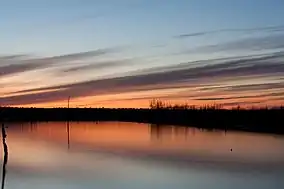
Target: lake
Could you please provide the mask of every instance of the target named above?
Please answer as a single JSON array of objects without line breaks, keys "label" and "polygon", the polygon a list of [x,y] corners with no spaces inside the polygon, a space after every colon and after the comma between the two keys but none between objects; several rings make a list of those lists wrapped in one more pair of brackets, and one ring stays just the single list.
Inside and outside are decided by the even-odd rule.
[{"label": "lake", "polygon": [[[147,188],[164,189],[275,189],[284,188],[284,137],[278,135],[237,132],[212,131],[186,127],[155,125],[118,122],[72,122],[68,123],[60,122],[44,122],[40,123],[8,123],[6,129],[7,137],[6,141],[8,148],[9,156],[6,168],[5,183],[5,189],[48,189],[52,188],[63,189],[143,189]],[[3,145],[1,144],[1,165],[3,163]]]}]

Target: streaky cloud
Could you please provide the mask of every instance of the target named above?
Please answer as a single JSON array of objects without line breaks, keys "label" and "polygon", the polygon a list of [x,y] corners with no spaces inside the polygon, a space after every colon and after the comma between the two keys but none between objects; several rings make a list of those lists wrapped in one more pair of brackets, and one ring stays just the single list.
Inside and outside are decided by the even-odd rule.
[{"label": "streaky cloud", "polygon": [[18,54],[16,55],[6,55],[0,56],[0,61],[5,60],[13,60],[21,58],[28,56],[24,54]]},{"label": "streaky cloud", "polygon": [[242,39],[234,41],[223,43],[218,44],[199,47],[191,50],[188,50],[187,53],[208,53],[219,52],[240,51],[245,51],[243,50],[250,51],[273,50],[283,50],[284,48],[284,34],[280,34],[276,35],[272,35],[268,36],[257,37]]},{"label": "streaky cloud", "polygon": [[238,107],[236,106],[245,107],[249,107],[250,109],[257,105],[262,104],[260,103],[264,103],[267,101],[263,100],[259,100],[257,101],[253,101],[249,102],[245,101],[233,102],[226,102],[222,103],[222,106],[225,107]]},{"label": "streaky cloud", "polygon": [[101,49],[90,51],[63,55],[50,57],[38,58],[18,59],[16,59],[19,55],[11,56],[10,57],[16,60],[15,62],[8,64],[1,65],[1,58],[0,61],[0,77],[24,72],[29,71],[46,68],[48,68],[55,65],[63,62],[65,63],[69,61],[71,61],[83,59],[90,58],[98,56],[105,55],[105,54],[115,52],[116,48],[110,49]]},{"label": "streaky cloud", "polygon": [[14,74],[18,73],[32,70],[40,68],[41,68],[45,67],[41,64],[37,63],[29,63],[25,64],[13,64],[2,66],[0,66],[0,77],[3,76]]},{"label": "streaky cloud", "polygon": [[[274,74],[278,72],[282,73],[284,70],[284,66],[281,62],[281,59],[277,60],[280,62],[275,62],[275,60],[272,64],[269,60],[273,60],[275,56],[267,56],[265,57],[245,59],[241,60],[231,61],[218,64],[208,65],[193,68],[189,68],[172,70],[168,70],[163,72],[143,73],[139,75],[133,75],[121,77],[90,81],[60,86],[50,87],[45,89],[54,89],[64,87],[64,88],[72,86],[79,86],[90,83],[95,82],[99,84],[105,82],[109,84],[117,84],[122,83],[125,85],[129,83],[131,85],[132,83],[136,85],[142,83],[142,85],[152,84],[164,84],[175,83],[177,80],[181,82],[185,80],[192,79],[192,80],[205,78],[212,77],[240,76],[250,74],[248,75],[270,74]],[[32,90],[22,91],[23,92],[33,92],[38,90],[33,88]],[[264,60],[269,62],[261,62]]]},{"label": "streaky cloud", "polygon": [[275,82],[273,83],[254,84],[240,85],[239,85],[227,87],[220,87],[217,89],[222,90],[228,92],[234,92],[243,91],[241,92],[248,91],[259,91],[273,89],[283,89],[284,87],[284,82]]},{"label": "streaky cloud", "polygon": [[242,33],[249,32],[280,32],[284,31],[284,25],[280,25],[276,26],[270,26],[264,27],[246,28],[239,28],[223,29],[207,31],[197,32],[182,34],[175,36],[174,37],[174,38],[183,39],[193,37],[198,37],[202,36],[215,34],[222,33],[240,32]]},{"label": "streaky cloud", "polygon": [[[70,96],[74,98],[93,96],[104,94],[108,94],[126,92],[140,91],[141,89],[146,90],[154,90],[158,86],[169,87],[175,85],[183,84],[187,83],[192,88],[212,83],[216,79],[236,78],[236,81],[239,77],[246,76],[276,76],[284,74],[284,65],[282,62],[284,56],[281,58],[280,54],[255,58],[249,58],[241,60],[225,62],[218,64],[201,66],[199,67],[170,70],[159,72],[144,73],[139,75],[132,75],[95,80],[91,80],[75,83],[55,86],[38,88],[19,91],[9,96],[3,97],[0,98],[0,104],[11,105],[29,104],[46,102],[63,100]],[[218,90],[230,93],[234,91],[239,92],[247,90],[262,90],[272,88],[284,89],[284,83],[278,83],[258,84],[243,86],[220,87]],[[52,90],[47,92],[40,92],[44,90]],[[16,93],[24,93],[31,93],[22,95]]]},{"label": "streaky cloud", "polygon": [[98,69],[102,69],[112,67],[117,67],[126,65],[131,63],[131,61],[130,59],[127,59],[123,60],[112,60],[106,61],[94,62],[90,62],[92,63],[77,66],[64,69],[59,72],[70,73],[79,72],[89,70]]},{"label": "streaky cloud", "polygon": [[[279,97],[284,96],[284,91],[282,92],[266,93],[265,94],[255,95],[247,95],[241,96],[225,97],[218,97],[196,98],[193,100],[208,101],[216,101],[231,100],[244,99],[257,98],[270,97],[274,98],[272,97]],[[284,85],[283,88],[284,90]]]},{"label": "streaky cloud", "polygon": [[[195,67],[202,68],[203,66],[207,67],[216,68],[221,67],[226,68],[231,66],[229,65],[245,65],[247,61],[249,63],[255,62],[258,63],[267,60],[271,60],[280,58],[284,57],[284,51],[277,51],[279,52],[269,53],[265,53],[253,55],[237,56],[220,58],[212,59],[207,59],[190,62],[185,62],[173,65],[167,66],[162,66],[144,69],[133,72],[138,75],[146,73],[161,72],[169,71],[174,70],[178,70],[192,68],[197,68]],[[280,60],[275,60],[278,61]]]},{"label": "streaky cloud", "polygon": [[212,30],[211,32],[210,31],[206,32],[200,32],[192,33],[182,34],[174,37],[178,38],[182,38],[195,37],[202,36],[212,33]]},{"label": "streaky cloud", "polygon": [[91,57],[103,55],[109,53],[114,52],[115,49],[111,49],[112,48],[108,49],[99,49],[91,51],[75,53],[62,55],[50,57],[39,59],[40,60],[57,61],[71,61],[80,59],[91,58]]}]

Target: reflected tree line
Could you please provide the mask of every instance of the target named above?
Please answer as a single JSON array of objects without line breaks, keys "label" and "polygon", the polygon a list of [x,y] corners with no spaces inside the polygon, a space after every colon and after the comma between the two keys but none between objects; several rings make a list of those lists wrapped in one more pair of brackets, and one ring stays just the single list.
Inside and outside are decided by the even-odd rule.
[{"label": "reflected tree line", "polygon": [[[67,149],[69,150],[71,146],[70,134],[71,130],[70,121],[68,121],[66,122],[66,126],[67,142]],[[37,123],[35,122],[31,122],[30,125],[30,132],[36,131],[37,129]],[[22,128],[21,130],[23,131],[23,123],[21,127]]]},{"label": "reflected tree line", "polygon": [[189,134],[189,131],[191,131],[193,136],[195,134],[195,130],[194,128],[190,129],[187,127],[180,127],[170,126],[155,124],[150,124],[149,127],[150,137],[151,135],[151,140],[173,139],[173,140],[177,138],[186,140]]},{"label": "reflected tree line", "polygon": [[[163,139],[167,140],[171,139],[172,140],[177,140],[175,139],[182,140],[190,140],[190,137],[193,136],[198,132],[211,132],[215,130],[209,129],[201,129],[190,127],[176,126],[172,126],[156,124],[150,124],[149,127],[149,133],[151,137],[151,140],[163,140]],[[224,135],[226,135],[226,131],[220,132],[222,131],[217,132]]]}]

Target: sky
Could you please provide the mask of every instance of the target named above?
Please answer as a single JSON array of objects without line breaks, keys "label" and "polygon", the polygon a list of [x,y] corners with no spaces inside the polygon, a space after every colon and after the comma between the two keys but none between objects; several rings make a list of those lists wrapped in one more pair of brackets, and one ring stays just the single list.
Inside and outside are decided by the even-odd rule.
[{"label": "sky", "polygon": [[279,106],[284,103],[284,2],[280,0],[241,0],[237,1],[219,0],[97,0],[10,0],[1,2],[0,11],[0,88],[0,106],[43,107],[61,107],[67,105],[68,96],[71,97],[71,107],[137,107],[148,107],[150,100],[154,98],[173,103],[186,103],[194,105],[221,104],[225,107]]}]

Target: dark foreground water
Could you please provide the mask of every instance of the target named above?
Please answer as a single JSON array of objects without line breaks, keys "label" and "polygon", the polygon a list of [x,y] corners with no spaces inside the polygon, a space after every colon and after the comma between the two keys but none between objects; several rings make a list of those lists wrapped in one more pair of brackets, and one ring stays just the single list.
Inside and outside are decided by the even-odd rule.
[{"label": "dark foreground water", "polygon": [[[115,122],[91,123],[49,123],[26,124],[7,124],[7,142],[9,154],[9,158],[6,166],[5,189],[48,189],[52,188],[63,189],[166,189],[278,189],[284,188],[284,138],[280,136],[237,132],[208,131],[191,128]],[[1,162],[3,165],[3,148],[1,143]]]}]

